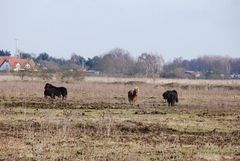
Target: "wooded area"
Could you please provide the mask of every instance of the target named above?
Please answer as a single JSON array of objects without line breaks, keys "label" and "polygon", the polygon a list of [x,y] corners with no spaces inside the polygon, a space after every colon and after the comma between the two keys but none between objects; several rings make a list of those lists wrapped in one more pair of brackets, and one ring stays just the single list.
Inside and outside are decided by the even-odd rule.
[{"label": "wooded area", "polygon": [[[121,76],[125,77],[130,76],[150,77],[179,78],[195,78],[216,79],[225,78],[223,79],[234,78],[238,78],[240,71],[240,58],[233,58],[226,56],[220,56],[216,55],[212,56],[209,55],[201,56],[197,58],[189,60],[179,57],[175,58],[172,62],[165,62],[162,55],[155,53],[147,52],[142,54],[136,58],[132,57],[130,53],[126,50],[120,48],[116,48],[104,54],[90,58],[85,58],[75,53],[73,53],[70,59],[58,58],[53,57],[46,53],[41,53],[37,55],[23,52],[20,53],[20,57],[24,59],[33,59],[40,69],[44,69],[51,73],[53,73],[65,70],[77,70],[82,69],[99,71],[101,75],[112,76]],[[0,56],[8,56],[12,54],[8,51],[0,50]],[[199,73],[197,77],[193,74]]]}]

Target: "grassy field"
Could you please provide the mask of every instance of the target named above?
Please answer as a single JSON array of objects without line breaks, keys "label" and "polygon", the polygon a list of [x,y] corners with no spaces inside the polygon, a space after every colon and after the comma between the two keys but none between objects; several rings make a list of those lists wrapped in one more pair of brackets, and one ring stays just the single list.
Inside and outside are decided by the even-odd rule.
[{"label": "grassy field", "polygon": [[[115,160],[119,161],[174,160],[240,160],[240,81],[168,80],[158,80],[154,83],[146,79],[107,79],[89,78],[85,81],[72,83],[53,83],[54,85],[67,87],[69,94],[67,100],[55,99],[43,99],[43,90],[45,83],[40,81],[0,81],[0,160],[9,161],[18,160],[22,161],[29,160],[54,160],[58,161],[69,160],[83,160],[90,161],[99,160],[106,161]],[[174,107],[168,107],[162,98],[162,93],[168,89],[176,89],[179,94],[179,98],[180,102]],[[127,91],[136,86],[140,87],[140,95],[136,106],[129,105],[127,101]]]}]

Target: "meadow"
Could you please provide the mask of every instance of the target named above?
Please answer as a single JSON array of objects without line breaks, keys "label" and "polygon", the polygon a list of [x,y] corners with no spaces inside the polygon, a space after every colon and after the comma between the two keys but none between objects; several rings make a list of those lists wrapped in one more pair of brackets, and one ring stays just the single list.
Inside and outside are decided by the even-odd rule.
[{"label": "meadow", "polygon": [[[67,100],[42,98],[45,82],[38,80],[1,80],[0,85],[0,161],[36,161],[40,160],[67,161],[79,160],[84,161],[104,161],[108,160],[127,161],[184,160],[240,160],[240,80],[177,80],[159,79],[154,81],[147,79],[86,78],[84,81],[63,83],[55,81],[51,83],[57,86],[66,86],[69,94]],[[162,98],[162,93],[169,89],[177,89],[179,96],[179,103],[169,108]],[[136,86],[140,88],[139,98],[136,105],[130,105],[127,100],[127,92]]]}]

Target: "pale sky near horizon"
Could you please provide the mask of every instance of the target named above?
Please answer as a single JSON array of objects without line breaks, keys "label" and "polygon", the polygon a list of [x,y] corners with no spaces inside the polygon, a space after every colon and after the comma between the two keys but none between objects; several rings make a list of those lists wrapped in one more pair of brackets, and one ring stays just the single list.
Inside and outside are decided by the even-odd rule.
[{"label": "pale sky near horizon", "polygon": [[0,35],[0,49],[9,50],[15,54],[15,38],[18,38],[18,46],[21,51],[38,54],[42,52],[46,52],[52,56],[60,58],[69,58],[73,52],[86,58],[103,54],[116,47],[122,48],[129,51],[132,56],[136,57],[144,52],[151,52],[161,54],[166,61],[180,56],[187,59],[196,58],[203,55],[218,55],[236,57],[240,57],[240,0],[0,0],[0,18],[1,22]]}]

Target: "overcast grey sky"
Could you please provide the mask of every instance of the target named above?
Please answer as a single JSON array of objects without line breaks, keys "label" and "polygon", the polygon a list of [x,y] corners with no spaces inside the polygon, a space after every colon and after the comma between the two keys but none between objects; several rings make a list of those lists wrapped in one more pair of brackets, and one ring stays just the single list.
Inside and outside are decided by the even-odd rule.
[{"label": "overcast grey sky", "polygon": [[213,55],[228,55],[234,57],[240,57],[240,0],[0,0],[0,18],[1,22],[0,35],[0,49],[15,51],[15,38],[19,38],[19,47],[22,51],[35,53],[46,52],[53,56],[58,57],[69,58],[73,52],[85,57],[91,57],[105,53],[113,48],[118,47],[128,50],[133,56],[137,56],[144,52],[153,52],[161,54],[165,60],[171,60],[176,57],[193,58],[206,54]]}]

